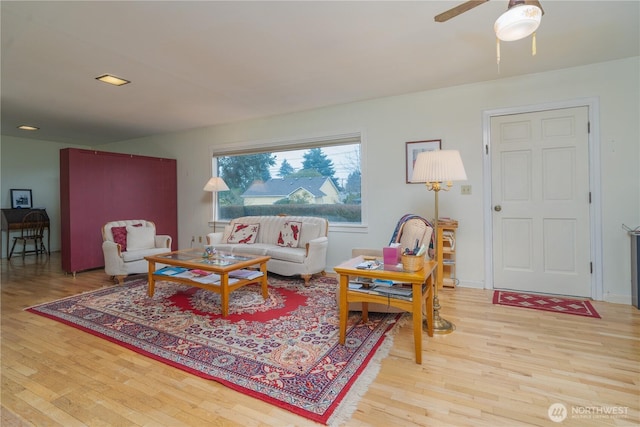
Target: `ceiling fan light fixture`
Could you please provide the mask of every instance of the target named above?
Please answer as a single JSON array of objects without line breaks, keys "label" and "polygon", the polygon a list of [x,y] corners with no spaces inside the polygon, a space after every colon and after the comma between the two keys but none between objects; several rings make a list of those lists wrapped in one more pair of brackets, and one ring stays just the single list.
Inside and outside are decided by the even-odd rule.
[{"label": "ceiling fan light fixture", "polygon": [[538,7],[534,5],[520,4],[511,7],[498,18],[494,25],[494,30],[499,40],[506,41],[512,41],[519,40],[528,36],[535,32],[540,25],[542,14],[542,10]]}]

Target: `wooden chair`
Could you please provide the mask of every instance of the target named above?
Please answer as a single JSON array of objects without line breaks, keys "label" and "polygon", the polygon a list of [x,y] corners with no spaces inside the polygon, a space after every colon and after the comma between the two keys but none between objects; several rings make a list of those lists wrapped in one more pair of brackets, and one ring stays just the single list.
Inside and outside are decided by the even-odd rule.
[{"label": "wooden chair", "polygon": [[[23,259],[27,253],[34,253],[38,255],[41,253],[46,253],[46,249],[43,242],[44,230],[46,225],[47,219],[43,213],[39,211],[31,211],[23,219],[22,224],[21,235],[12,238],[14,239],[12,247],[8,257],[10,259],[18,242],[22,242],[23,247],[22,255]],[[27,251],[27,245],[29,242],[33,242],[34,246],[33,250]]]}]

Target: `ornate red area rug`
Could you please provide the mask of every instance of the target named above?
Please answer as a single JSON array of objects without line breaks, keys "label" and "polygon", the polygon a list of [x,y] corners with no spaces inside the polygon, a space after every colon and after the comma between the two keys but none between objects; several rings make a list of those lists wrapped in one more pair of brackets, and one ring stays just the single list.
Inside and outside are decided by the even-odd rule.
[{"label": "ornate red area rug", "polygon": [[357,399],[375,377],[380,361],[388,352],[392,339],[386,335],[402,316],[397,314],[369,313],[369,323],[361,324],[361,313],[350,312],[345,346],[339,344],[339,315],[336,299],[336,279],[323,277],[312,280],[310,286],[305,287],[302,280],[287,280],[269,275],[269,299],[263,300],[259,285],[249,285],[230,293],[230,315],[223,319],[220,312],[220,296],[212,292],[168,282],[156,282],[155,294],[151,299],[147,294],[147,281],[143,278],[124,285],[106,288],[29,308],[27,310],[70,325],[201,377],[214,380],[231,388],[321,423],[332,424],[349,417],[356,405],[350,399]]},{"label": "ornate red area rug", "polygon": [[564,298],[550,295],[544,295],[504,291],[498,290],[493,292],[493,303],[501,305],[520,307],[553,312],[577,315],[596,318],[600,318],[600,316],[588,300],[584,300]]}]

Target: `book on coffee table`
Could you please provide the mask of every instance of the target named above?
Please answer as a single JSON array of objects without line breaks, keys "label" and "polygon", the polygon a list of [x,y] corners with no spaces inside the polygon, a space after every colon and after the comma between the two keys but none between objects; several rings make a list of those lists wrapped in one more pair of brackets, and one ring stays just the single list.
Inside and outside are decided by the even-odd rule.
[{"label": "book on coffee table", "polygon": [[241,279],[250,280],[263,276],[262,272],[257,270],[241,269],[242,270],[237,270],[229,272],[229,277],[231,277]]},{"label": "book on coffee table", "polygon": [[365,293],[387,296],[387,297],[396,298],[407,300],[412,300],[412,287],[410,284],[400,283],[376,283],[376,281],[370,284],[364,284],[360,282],[350,281],[348,286],[350,290]]},{"label": "book on coffee table", "polygon": [[155,271],[155,274],[160,274],[170,276],[174,276],[182,273],[189,270],[187,268],[172,266],[168,266],[166,267],[165,267]]}]

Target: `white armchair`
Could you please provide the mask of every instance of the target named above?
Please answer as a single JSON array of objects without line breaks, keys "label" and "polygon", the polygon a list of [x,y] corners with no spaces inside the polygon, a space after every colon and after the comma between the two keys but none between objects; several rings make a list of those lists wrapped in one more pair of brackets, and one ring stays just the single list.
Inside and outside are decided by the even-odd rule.
[{"label": "white armchair", "polygon": [[125,277],[130,274],[148,273],[148,263],[143,257],[171,251],[172,237],[167,235],[157,235],[154,222],[143,220],[123,220],[109,222],[103,226],[102,231],[103,243],[102,247],[104,256],[106,274],[116,279],[118,283],[122,284]]}]

